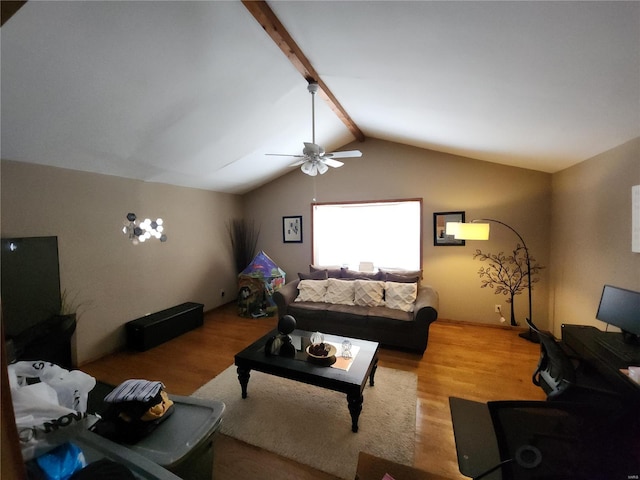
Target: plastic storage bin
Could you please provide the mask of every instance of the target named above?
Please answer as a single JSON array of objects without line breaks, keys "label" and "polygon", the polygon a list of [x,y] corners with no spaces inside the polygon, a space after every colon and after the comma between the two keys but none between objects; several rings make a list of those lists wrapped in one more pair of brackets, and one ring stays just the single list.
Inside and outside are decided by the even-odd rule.
[{"label": "plastic storage bin", "polygon": [[185,480],[211,480],[213,476],[213,437],[220,425],[225,407],[224,403],[219,401],[210,401],[189,397],[169,395],[174,403],[174,412],[149,435],[135,444],[126,446],[134,452],[160,465]]},{"label": "plastic storage bin", "polygon": [[132,451],[126,447],[111,441],[89,431],[84,431],[71,441],[81,449],[88,464],[105,458],[121,464],[129,468],[136,478],[144,480],[180,480],[180,478],[166,469],[146,458]]}]

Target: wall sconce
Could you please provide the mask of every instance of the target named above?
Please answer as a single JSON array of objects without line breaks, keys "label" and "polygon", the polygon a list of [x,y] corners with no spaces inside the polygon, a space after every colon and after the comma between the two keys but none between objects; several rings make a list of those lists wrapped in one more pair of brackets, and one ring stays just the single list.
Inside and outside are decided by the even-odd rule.
[{"label": "wall sconce", "polygon": [[126,217],[127,221],[122,229],[123,234],[127,235],[134,245],[142,243],[154,237],[162,242],[167,242],[167,236],[163,233],[164,229],[163,220],[159,218],[153,221],[148,218],[141,222],[138,222],[135,213],[128,213]]}]

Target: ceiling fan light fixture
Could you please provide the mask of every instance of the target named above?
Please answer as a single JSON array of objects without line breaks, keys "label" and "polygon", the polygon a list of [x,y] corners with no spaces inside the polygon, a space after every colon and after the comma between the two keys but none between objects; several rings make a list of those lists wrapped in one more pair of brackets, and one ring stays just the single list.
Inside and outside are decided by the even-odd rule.
[{"label": "ceiling fan light fixture", "polygon": [[318,168],[316,166],[315,162],[310,161],[306,161],[306,162],[302,164],[301,169],[302,172],[310,176],[316,176],[318,172]]},{"label": "ceiling fan light fixture", "polygon": [[320,174],[323,174],[327,172],[329,168],[323,161],[319,161],[318,163],[317,161],[317,169]]}]

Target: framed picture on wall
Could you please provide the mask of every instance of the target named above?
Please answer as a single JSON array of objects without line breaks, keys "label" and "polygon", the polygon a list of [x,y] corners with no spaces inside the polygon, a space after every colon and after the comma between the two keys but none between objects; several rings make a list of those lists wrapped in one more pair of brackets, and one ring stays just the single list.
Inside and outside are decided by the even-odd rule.
[{"label": "framed picture on wall", "polygon": [[455,239],[453,235],[447,235],[446,230],[446,224],[449,222],[463,223],[465,220],[465,211],[455,211],[453,212],[437,212],[433,214],[434,232],[434,246],[465,246],[465,240],[461,240]]},{"label": "framed picture on wall", "polygon": [[283,243],[302,243],[302,216],[283,216]]}]

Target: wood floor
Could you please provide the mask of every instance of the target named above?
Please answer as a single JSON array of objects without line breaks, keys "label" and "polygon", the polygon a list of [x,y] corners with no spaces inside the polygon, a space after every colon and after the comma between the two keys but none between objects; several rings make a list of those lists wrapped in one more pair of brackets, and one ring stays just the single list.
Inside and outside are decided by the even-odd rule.
[{"label": "wood floor", "polygon": [[[418,392],[416,420],[415,467],[452,479],[466,479],[459,473],[448,400],[452,396],[485,402],[495,400],[544,399],[543,392],[530,381],[539,356],[539,346],[521,339],[514,330],[487,326],[463,324],[439,320],[431,325],[428,346],[424,356],[390,349],[381,349],[379,365],[414,372],[418,377]],[[145,352],[122,351],[93,362],[82,365],[80,369],[107,383],[116,384],[130,378],[161,380],[172,394],[189,395],[231,365],[235,354],[259,337],[274,328],[277,322],[275,318],[250,319],[238,317],[233,303],[206,313],[204,326]],[[217,480],[236,480],[260,478],[323,480],[335,478],[224,436],[219,436],[215,446],[214,475]]]}]

